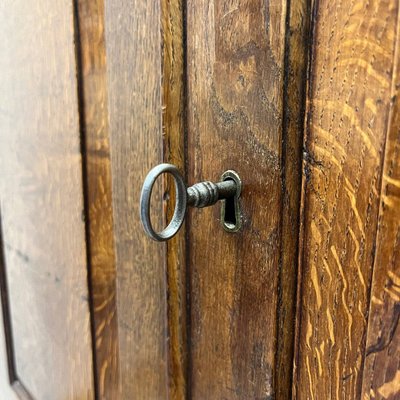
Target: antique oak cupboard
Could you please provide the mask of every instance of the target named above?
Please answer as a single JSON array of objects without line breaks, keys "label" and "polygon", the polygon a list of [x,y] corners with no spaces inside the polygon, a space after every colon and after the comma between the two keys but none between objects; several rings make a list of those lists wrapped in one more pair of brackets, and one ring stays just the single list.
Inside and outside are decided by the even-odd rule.
[{"label": "antique oak cupboard", "polygon": [[[400,107],[399,0],[4,0],[0,2],[0,212],[1,218],[0,399],[67,400],[106,399],[112,400],[327,399],[400,399]],[[243,225],[237,234],[221,228],[220,203],[205,209],[189,209],[182,230],[172,239],[163,243],[152,242],[144,233],[139,218],[140,188],[149,169],[164,161],[178,166],[189,185],[204,180],[217,180],[226,169],[239,172],[243,185],[240,201]],[[165,177],[153,194],[152,219],[159,228],[171,218],[174,208],[174,184]]]}]

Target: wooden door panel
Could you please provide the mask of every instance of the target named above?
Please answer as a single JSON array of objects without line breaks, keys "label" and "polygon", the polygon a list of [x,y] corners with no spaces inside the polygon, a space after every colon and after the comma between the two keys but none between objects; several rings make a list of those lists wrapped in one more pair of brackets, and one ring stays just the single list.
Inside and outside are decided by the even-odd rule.
[{"label": "wooden door panel", "polygon": [[[282,241],[281,231],[297,233],[300,186],[300,160],[305,61],[305,25],[302,21],[307,6],[305,1],[296,3],[291,17],[287,16],[286,1],[249,1],[244,3],[163,1],[160,5],[137,0],[133,3],[121,0],[106,3],[106,41],[114,216],[117,263],[117,297],[120,361],[120,381],[123,398],[134,395],[162,398],[169,389],[171,398],[219,396],[254,396],[281,393],[281,398],[288,397],[290,392],[297,243],[296,235]],[[163,161],[173,162],[184,171],[186,157],[188,161],[188,184],[203,179],[217,179],[225,169],[236,168],[244,179],[243,205],[245,217],[243,231],[235,235],[224,233],[219,223],[218,208],[189,212],[188,237],[182,232],[165,246],[151,242],[143,235],[138,218],[139,191],[145,175],[151,167]],[[173,189],[167,179],[164,189],[163,201],[167,214],[171,216]],[[290,103],[290,113],[283,114],[283,96],[289,93],[297,100]],[[286,39],[286,22],[291,29],[291,45]],[[285,62],[291,67],[286,84],[284,77]],[[190,299],[190,316],[185,315],[186,297]],[[186,270],[189,275],[189,293],[185,293]],[[276,363],[280,364],[279,381],[275,381]],[[153,217],[159,221],[163,219],[157,209]],[[188,20],[184,27],[184,7]],[[277,335],[277,324],[284,334]]]},{"label": "wooden door panel", "polygon": [[[364,353],[365,340],[372,345],[379,326],[388,325],[385,332],[393,341],[386,351],[395,354],[396,293],[386,291],[392,303],[377,295],[387,285],[398,281],[394,263],[387,279],[377,265],[384,259],[382,239],[389,235],[393,261],[396,257],[396,226],[383,206],[379,209],[383,163],[390,178],[381,188],[386,192],[396,187],[396,171],[391,167],[397,158],[395,139],[386,140],[388,119],[396,130],[395,111],[389,117],[389,99],[396,94],[392,73],[396,52],[398,4],[392,0],[365,2],[260,1],[162,1],[158,3],[117,1],[108,3],[106,12],[109,105],[113,177],[119,316],[122,396],[147,396],[181,398],[291,398],[295,285],[299,237],[301,269],[299,279],[294,398],[359,398],[364,374],[364,396],[370,389],[391,392],[396,377],[394,358]],[[241,200],[244,225],[238,234],[227,234],[220,226],[219,207],[189,211],[187,228],[165,246],[151,244],[138,229],[138,192],[146,171],[161,161],[173,162],[186,173],[189,184],[206,179],[216,180],[225,169],[236,169],[245,183]],[[166,179],[163,196],[158,195],[169,217],[173,207],[171,182]],[[298,237],[301,161],[303,165],[302,229]],[[392,310],[391,319],[385,319],[382,309],[368,322],[368,311],[382,306]],[[306,59],[310,55],[307,105],[304,98]],[[301,148],[305,105],[308,111],[305,146]],[[372,363],[385,363],[387,372],[375,375]],[[313,32],[312,41],[307,41],[310,26]],[[384,224],[376,237],[379,219]]]},{"label": "wooden door panel", "polygon": [[[117,279],[117,298],[119,343],[120,399],[164,399],[168,397],[166,288],[165,257],[164,246],[147,239],[142,229],[139,216],[139,202],[141,186],[148,171],[155,165],[162,162],[161,51],[161,22],[160,5],[159,1],[129,0],[108,0],[105,7],[106,27],[107,81],[113,200]],[[160,209],[153,211],[153,220],[160,225],[163,218]],[[156,202],[161,204],[161,192],[154,193]]]},{"label": "wooden door panel", "polygon": [[[190,210],[188,214],[188,266],[190,297],[190,391],[193,399],[218,398],[236,399],[251,398],[289,398],[290,390],[293,331],[294,291],[297,240],[283,239],[281,233],[297,235],[300,177],[298,168],[300,159],[302,115],[301,102],[304,84],[304,27],[302,14],[306,8],[306,2],[298,2],[289,16],[286,1],[188,1],[187,5],[188,137],[187,141],[188,177],[190,184],[206,179],[217,180],[225,170],[235,169],[244,181],[241,202],[243,213],[243,228],[235,234],[225,232],[220,223],[219,206],[202,210]],[[284,112],[285,100],[288,93],[300,101],[289,103],[290,115]],[[291,42],[287,40],[287,27],[293,35]],[[291,71],[291,77],[285,74],[285,68]]]},{"label": "wooden door panel", "polygon": [[[74,40],[73,2],[40,0],[33,5],[24,1],[7,1],[1,3],[0,44],[0,183],[4,262],[4,271],[8,281],[7,293],[1,293],[9,300],[9,327],[13,347],[8,347],[13,365],[12,380],[18,381],[34,399],[93,399],[93,376],[84,216],[80,138]],[[2,381],[0,392],[5,398],[10,382]]]},{"label": "wooden door panel", "polygon": [[[0,46],[0,164],[1,262],[0,397],[34,399],[250,399],[257,398],[342,399],[395,398],[400,394],[399,356],[399,158],[398,83],[399,4],[394,0],[359,2],[292,0],[157,0],[77,0],[34,0],[33,5],[8,0],[0,5]],[[238,233],[225,233],[220,222],[220,206],[188,210],[186,227],[167,244],[152,243],[142,231],[139,218],[139,194],[145,176],[151,167],[163,161],[177,164],[190,184],[203,180],[218,180],[224,170],[235,169],[243,180],[241,203],[243,226]],[[155,190],[153,220],[160,224],[172,216],[174,191],[171,179],[163,178],[163,188]],[[92,347],[91,322],[96,341]]]},{"label": "wooden door panel", "polygon": [[118,343],[116,297],[116,267],[112,210],[112,198],[109,131],[108,126],[105,40],[104,25],[104,0],[78,0],[76,12],[76,33],[79,40],[77,44],[78,80],[80,84],[80,119],[81,129],[84,134],[83,153],[86,196],[86,219],[88,227],[88,245],[90,273],[93,330],[95,337],[95,364],[96,386],[99,399],[118,399]]},{"label": "wooden door panel", "polygon": [[378,230],[376,240],[376,250],[373,265],[373,274],[370,299],[368,325],[363,372],[362,392],[361,399],[393,399],[400,398],[400,329],[399,325],[400,317],[400,134],[400,101],[399,94],[400,84],[399,53],[400,47],[399,20],[397,20],[396,46],[394,54],[389,111],[389,115],[387,123],[387,133],[384,164],[382,172],[382,181],[380,193],[380,207],[378,219]]},{"label": "wooden door panel", "polygon": [[[396,174],[393,163],[396,159],[396,134],[389,130],[396,129],[396,121],[390,118],[395,85],[394,64],[398,64],[396,48],[398,29],[398,2],[393,0],[366,2],[315,1],[313,5],[313,33],[307,103],[307,119],[304,155],[304,178],[301,271],[298,313],[299,334],[297,347],[295,388],[298,399],[358,399],[361,394],[364,361],[366,357],[366,379],[371,373],[371,363],[375,356],[365,353],[368,317],[371,321],[368,343],[372,344],[379,334],[376,325],[381,316],[369,314],[383,298],[375,291],[383,289],[383,275],[399,273],[386,257],[395,257],[397,222],[387,218],[395,217],[398,210],[386,212],[387,191],[392,188],[385,175]],[[371,309],[369,304],[371,295],[371,282],[375,258],[375,270]],[[387,166],[383,169],[385,146],[388,147]],[[394,312],[394,303],[387,302],[387,313]],[[380,223],[384,223],[377,240],[377,228]],[[396,375],[388,371],[388,382]],[[365,399],[370,395],[365,384]],[[381,216],[377,213],[382,200]],[[393,366],[397,361],[386,361]],[[382,169],[385,171],[382,186]]]},{"label": "wooden door panel", "polygon": [[[232,169],[239,173],[243,182],[241,201],[243,212],[243,229],[235,234],[225,232],[220,224],[219,208],[189,211],[188,233],[191,315],[190,336],[191,372],[191,391],[193,399],[216,398],[272,398],[274,387],[276,332],[276,321],[280,228],[280,177],[284,34],[286,7],[284,2],[269,4],[257,0],[240,2],[189,1],[187,18],[188,42],[188,159],[190,183],[207,179],[217,180],[225,170]],[[277,30],[272,32],[263,28],[271,23]]]}]

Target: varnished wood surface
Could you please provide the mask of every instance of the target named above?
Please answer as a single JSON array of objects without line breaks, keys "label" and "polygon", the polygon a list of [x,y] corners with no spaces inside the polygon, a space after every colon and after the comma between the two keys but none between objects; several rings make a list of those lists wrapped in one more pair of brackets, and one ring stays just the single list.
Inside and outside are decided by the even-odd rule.
[{"label": "varnished wood surface", "polygon": [[[281,312],[278,333],[278,286],[284,291],[293,286],[295,275],[296,239],[284,242],[289,256],[281,261],[281,224],[291,222],[296,230],[298,188],[285,197],[285,212],[291,214],[282,222],[282,168],[283,162],[282,138],[286,2],[274,1],[196,1],[187,1],[188,125],[188,176],[189,184],[205,179],[217,180],[226,169],[235,169],[244,181],[241,202],[243,213],[243,229],[235,234],[225,232],[220,224],[219,206],[198,210],[188,210],[188,270],[190,285],[190,390],[192,399],[237,399],[274,398],[280,389],[281,399],[288,395],[288,389],[283,387],[291,381],[287,364],[279,373],[280,383],[276,383],[278,334],[280,347],[279,364],[292,361],[283,352],[290,352],[292,338],[285,342],[284,336],[293,334],[293,300],[288,300],[286,292],[280,299]],[[301,140],[301,131],[296,131],[300,120],[294,114],[285,129],[288,135],[298,134],[300,138],[285,144],[289,159],[298,153]],[[289,180],[287,190],[301,183],[297,173],[289,168],[284,175]],[[301,98],[301,84],[295,83],[288,92]],[[296,40],[302,40],[303,33],[296,32]],[[298,108],[292,104],[292,112],[299,112]],[[301,72],[291,71],[301,79]],[[287,279],[286,283],[278,283],[280,279]],[[301,59],[300,70],[305,62]],[[297,59],[293,53],[290,60]]]},{"label": "varnished wood surface", "polygon": [[[93,399],[93,382],[92,349],[89,312],[82,175],[74,38],[73,8],[70,1],[54,1],[40,0],[32,3],[22,1],[2,1],[0,8],[0,187],[3,238],[16,374],[18,380],[17,387],[23,385],[33,398],[42,400]],[[9,387],[1,385],[0,398],[8,398]]]},{"label": "varnished wood surface", "polygon": [[[400,211],[399,73],[399,4],[395,0],[340,2],[323,0],[269,1],[141,0],[77,1],[75,50],[72,3],[40,1],[30,8],[21,1],[0,4],[0,36],[8,39],[0,43],[0,185],[4,253],[2,291],[3,308],[0,317],[7,329],[0,329],[0,397],[31,399],[90,399],[94,397],[91,337],[86,273],[89,265],[95,340],[95,379],[99,399],[213,399],[292,398],[303,399],[396,399],[400,394],[400,290]],[[241,200],[244,222],[241,233],[226,234],[219,223],[219,207],[189,211],[187,227],[165,245],[151,242],[143,233],[138,214],[140,187],[149,168],[163,161],[174,163],[188,178],[189,185],[204,179],[217,180],[224,170],[237,169],[245,184]],[[155,209],[153,217],[160,225],[173,214],[174,190],[171,180],[154,196],[165,212]],[[300,262],[295,346],[293,345],[297,258]],[[7,366],[6,331],[16,357],[10,376]],[[89,251],[86,255],[83,191],[86,195]],[[302,226],[299,232],[301,162],[303,162]],[[303,156],[301,160],[304,109],[307,113]],[[305,104],[305,72],[308,54],[310,61]],[[83,182],[80,139],[84,141]],[[292,387],[293,347],[296,352]]]},{"label": "varnished wood surface", "polygon": [[84,151],[86,194],[88,216],[90,277],[92,293],[92,318],[94,325],[96,349],[95,360],[96,382],[99,399],[117,399],[118,359],[118,345],[116,303],[116,273],[112,211],[112,199],[109,133],[108,124],[105,41],[104,34],[104,0],[79,0],[77,3],[78,63],[81,97],[81,125],[84,135]]},{"label": "varnished wood surface", "polygon": [[[143,0],[108,0],[106,4],[106,41],[108,102],[111,160],[117,279],[117,295],[120,379],[120,399],[164,399],[168,397],[167,342],[166,272],[164,266],[165,259],[164,255],[165,245],[151,241],[144,233],[139,219],[139,200],[142,183],[149,170],[162,161],[161,57],[161,18],[159,2],[150,2]],[[152,215],[154,223],[162,224],[162,212],[157,208]],[[161,204],[160,192],[155,194],[155,204]]]},{"label": "varnished wood surface", "polygon": [[380,206],[371,293],[366,346],[361,400],[374,399],[400,399],[400,262],[400,100],[399,96],[400,80],[399,49],[400,51],[399,18],[397,18],[396,47],[393,59],[393,78],[391,82],[389,117],[386,125],[387,134],[380,199]]},{"label": "varnished wood surface", "polygon": [[[162,42],[162,90],[163,160],[178,167],[182,174],[185,175],[185,112],[184,35],[184,0],[161,0]],[[170,398],[174,400],[185,399],[187,394],[187,364],[188,360],[186,292],[186,238],[185,227],[182,226],[180,233],[166,243],[166,254],[168,314],[168,349],[169,371],[168,369]],[[163,197],[166,217],[164,221],[165,227],[172,218],[175,206],[175,186],[172,177],[167,175],[164,179]]]},{"label": "varnished wood surface", "polygon": [[285,60],[283,105],[282,148],[282,203],[280,272],[278,292],[278,328],[276,370],[276,399],[291,399],[293,365],[296,291],[298,259],[299,224],[301,181],[301,174],[305,103],[306,72],[309,44],[310,4],[308,0],[288,1]]},{"label": "varnished wood surface", "polygon": [[[298,311],[299,327],[294,388],[298,399],[360,399],[373,265],[375,259],[385,261],[388,256],[378,241],[378,249],[384,253],[375,255],[382,172],[393,82],[393,67],[397,29],[398,2],[394,0],[342,2],[321,0],[313,3],[313,27],[312,52],[308,86],[306,135],[304,155],[303,233],[301,263],[301,280]],[[394,273],[389,263],[383,266],[374,265],[379,269]],[[369,342],[378,335],[372,322]],[[384,278],[375,277],[373,287],[378,288]],[[369,354],[366,358],[367,371],[371,358]],[[374,384],[378,384],[383,377],[378,377]],[[397,240],[392,236],[392,246]],[[389,190],[384,182],[383,190]],[[394,373],[386,371],[388,377]],[[387,144],[394,146],[393,140]]]}]

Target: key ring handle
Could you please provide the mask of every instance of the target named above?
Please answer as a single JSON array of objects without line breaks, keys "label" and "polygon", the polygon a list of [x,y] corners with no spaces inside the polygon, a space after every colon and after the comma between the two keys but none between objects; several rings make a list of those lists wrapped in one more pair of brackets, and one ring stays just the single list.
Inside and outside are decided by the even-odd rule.
[{"label": "key ring handle", "polygon": [[[155,241],[165,241],[173,237],[179,230],[184,220],[187,206],[187,190],[182,176],[178,169],[173,164],[162,163],[151,169],[145,179],[142,189],[140,201],[140,213],[143,226],[147,234]],[[156,232],[153,228],[150,216],[150,206],[151,196],[154,184],[158,177],[164,173],[169,173],[173,176],[176,190],[176,203],[173,216],[167,227],[160,232]]]}]

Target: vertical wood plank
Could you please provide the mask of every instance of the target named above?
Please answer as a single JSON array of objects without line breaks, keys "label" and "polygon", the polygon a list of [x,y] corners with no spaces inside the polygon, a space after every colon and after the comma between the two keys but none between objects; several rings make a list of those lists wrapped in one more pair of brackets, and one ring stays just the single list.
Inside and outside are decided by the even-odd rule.
[{"label": "vertical wood plank", "polygon": [[78,55],[81,85],[81,127],[84,133],[84,154],[86,185],[86,197],[88,213],[89,239],[89,252],[91,268],[92,307],[95,336],[95,359],[96,381],[99,399],[117,399],[118,359],[118,345],[116,304],[116,273],[113,228],[111,193],[111,177],[106,78],[106,62],[104,32],[104,0],[77,0],[78,50]]},{"label": "vertical wood plank", "polygon": [[65,0],[38,0],[33,4],[19,0],[0,2],[0,187],[3,237],[14,354],[17,387],[24,386],[34,399],[53,400],[94,399],[92,353],[88,291],[81,155],[75,56],[73,2]]},{"label": "vertical wood plank", "polygon": [[[188,211],[188,256],[191,305],[190,338],[191,351],[190,379],[192,399],[213,399],[274,398],[276,394],[277,315],[282,215],[281,201],[282,169],[282,123],[286,5],[286,1],[201,1],[187,0],[188,121],[188,167],[189,183],[207,179],[216,181],[225,170],[234,168],[240,175],[244,183],[241,201],[243,212],[243,229],[235,234],[225,232],[220,224],[219,207]],[[288,326],[286,322],[281,321],[281,326]]]},{"label": "vertical wood plank", "polygon": [[276,399],[287,399],[291,398],[293,366],[296,294],[297,270],[298,266],[299,223],[301,184],[302,152],[304,124],[306,84],[306,74],[309,45],[310,8],[311,0],[288,0],[284,82],[284,93],[282,137],[282,203],[280,272],[278,290],[278,327],[276,373]]},{"label": "vertical wood plank", "polygon": [[[120,376],[120,398],[125,399],[164,399],[168,397],[167,381],[166,320],[166,293],[163,244],[152,242],[143,232],[139,217],[139,202],[141,186],[149,169],[162,161],[161,60],[161,26],[160,3],[141,0],[107,0],[106,5],[106,40],[109,124],[111,149],[111,161],[117,277],[117,296]],[[161,224],[162,213],[157,209],[152,220]],[[161,205],[160,193],[155,193],[155,200]]]},{"label": "vertical wood plank", "polygon": [[299,325],[294,388],[298,399],[346,399],[359,398],[361,391],[363,353],[365,343],[371,278],[374,255],[384,149],[389,113],[397,24],[398,2],[394,0],[342,2],[332,2],[321,0],[313,3],[313,44],[308,88],[306,136],[304,154],[303,232],[301,262],[301,280],[298,311]]},{"label": "vertical wood plank", "polygon": [[[185,132],[184,123],[185,109],[184,52],[183,21],[184,13],[182,0],[161,0],[162,38],[162,96],[163,118],[163,162],[175,164],[185,176]],[[166,256],[168,303],[168,323],[169,385],[171,399],[185,399],[187,391],[187,345],[186,274],[186,238],[185,227],[182,226],[180,233],[166,243]],[[166,176],[164,183],[165,226],[172,218],[175,206],[175,186],[172,177]]]},{"label": "vertical wood plank", "polygon": [[368,328],[363,375],[363,382],[362,399],[395,399],[400,397],[400,330],[399,326],[400,316],[400,105],[399,90],[400,86],[399,49],[400,39],[399,34],[400,22],[398,17],[397,22],[396,49],[393,60],[394,67],[393,78],[391,88],[389,120],[387,126],[387,134],[380,203],[380,208],[372,284],[368,324]]}]

